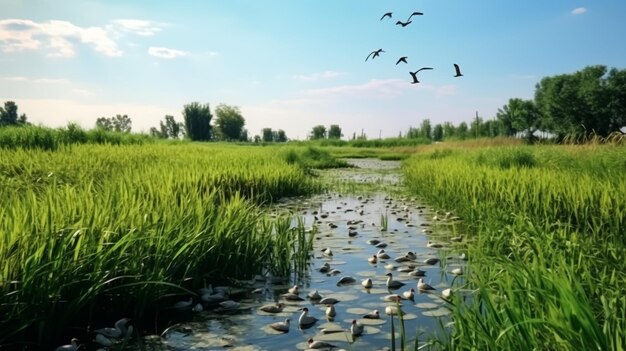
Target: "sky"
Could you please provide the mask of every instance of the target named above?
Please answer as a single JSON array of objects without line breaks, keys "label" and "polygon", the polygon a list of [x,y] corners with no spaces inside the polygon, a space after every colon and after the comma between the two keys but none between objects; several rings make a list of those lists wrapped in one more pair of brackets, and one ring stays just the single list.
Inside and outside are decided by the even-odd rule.
[{"label": "sky", "polygon": [[[283,129],[290,139],[305,139],[315,125],[339,124],[346,139],[363,131],[370,138],[398,136],[429,118],[432,124],[470,122],[477,113],[485,120],[495,118],[497,111],[513,97],[531,99],[541,77],[572,73],[591,64],[626,69],[626,0],[567,1],[555,0],[504,1],[500,0],[189,0],[185,1],[57,0],[0,0],[0,102],[13,100],[32,123],[53,127],[66,126],[70,121],[92,129],[97,118],[126,114],[132,119],[133,132],[146,132],[169,114],[182,121],[182,106],[191,102],[209,103],[212,109],[221,103],[240,107],[250,136],[260,134],[262,128]],[[417,73],[420,83],[413,85],[409,72],[423,67],[434,69]],[[413,11],[423,12],[404,28],[394,23],[406,20]],[[373,50],[385,50],[376,58],[365,60]],[[459,65],[464,76],[454,77],[454,63]],[[395,64],[400,56],[407,56],[408,64]],[[385,12],[392,12],[392,18],[380,19]]]}]

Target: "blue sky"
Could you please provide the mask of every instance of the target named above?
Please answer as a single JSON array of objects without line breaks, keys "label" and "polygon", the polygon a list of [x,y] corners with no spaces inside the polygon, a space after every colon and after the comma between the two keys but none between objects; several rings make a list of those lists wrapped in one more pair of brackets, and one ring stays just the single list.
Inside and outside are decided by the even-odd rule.
[{"label": "blue sky", "polygon": [[[146,131],[169,113],[182,121],[181,106],[194,100],[214,106],[224,103],[241,107],[250,135],[259,134],[262,128],[284,129],[290,138],[305,138],[314,125],[340,124],[346,137],[362,130],[370,137],[395,136],[427,118],[434,123],[470,121],[476,113],[488,120],[512,97],[532,98],[535,84],[544,76],[573,72],[591,64],[626,69],[626,1],[612,0],[579,1],[549,0],[506,1],[500,0],[376,0],[284,0],[130,1],[0,0],[0,101],[13,100],[32,122],[61,127],[73,120],[90,129],[98,117],[127,114],[133,119],[133,131]],[[403,29],[394,22],[405,19],[414,11],[424,12]],[[435,69],[418,73],[420,84],[411,84],[409,72],[427,66]],[[364,61],[369,52],[381,48],[385,50],[379,57]],[[454,79],[453,62],[459,64],[465,76]],[[408,56],[408,64],[394,65],[400,56]],[[393,12],[393,19],[378,20],[386,12]]]}]

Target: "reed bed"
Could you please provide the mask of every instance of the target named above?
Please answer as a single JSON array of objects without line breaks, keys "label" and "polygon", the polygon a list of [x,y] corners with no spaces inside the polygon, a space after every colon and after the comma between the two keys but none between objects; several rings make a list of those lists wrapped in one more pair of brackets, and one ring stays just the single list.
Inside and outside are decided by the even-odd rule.
[{"label": "reed bed", "polygon": [[474,293],[463,303],[456,303],[453,309],[455,322],[447,339],[441,344],[443,349],[476,350],[624,350],[626,343],[626,241],[626,148],[618,145],[556,146],[475,148],[467,151],[442,148],[416,155],[405,163],[404,172],[408,186],[417,194],[436,206],[451,210],[465,219],[466,230],[474,234],[470,246],[469,287]]},{"label": "reed bed", "polygon": [[164,294],[192,294],[193,289],[208,282],[270,273],[285,276],[294,269],[305,269],[312,240],[301,225],[291,225],[291,219],[268,220],[257,205],[282,197],[309,193],[318,190],[318,185],[310,180],[299,166],[289,164],[272,148],[234,147],[220,145],[178,144],[168,145],[158,143],[140,146],[84,145],[59,148],[56,152],[31,149],[3,150],[0,156],[0,300],[0,344],[8,347],[30,342],[44,348],[68,339],[98,318],[114,319],[122,314],[138,317]]}]

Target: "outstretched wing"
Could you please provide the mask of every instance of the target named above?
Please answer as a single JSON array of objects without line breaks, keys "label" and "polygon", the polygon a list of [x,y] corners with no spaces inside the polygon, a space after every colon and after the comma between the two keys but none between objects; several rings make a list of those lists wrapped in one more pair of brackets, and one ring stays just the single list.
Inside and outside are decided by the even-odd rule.
[{"label": "outstretched wing", "polygon": [[369,56],[376,55],[376,51],[371,52],[366,58],[365,61],[366,61],[371,57]]},{"label": "outstretched wing", "polygon": [[416,71],[416,73],[421,71],[424,70],[433,70],[433,68],[429,67],[424,67],[420,68],[420,69]]},{"label": "outstretched wing", "polygon": [[421,12],[413,12],[409,17],[407,21],[408,21],[414,16],[423,15],[423,13]]},{"label": "outstretched wing", "polygon": [[462,76],[462,74],[460,70],[460,68],[458,64],[454,64],[454,69],[455,67],[456,75],[454,76]]},{"label": "outstretched wing", "polygon": [[388,12],[384,14],[380,19],[381,21],[386,17],[392,18],[392,12]]}]

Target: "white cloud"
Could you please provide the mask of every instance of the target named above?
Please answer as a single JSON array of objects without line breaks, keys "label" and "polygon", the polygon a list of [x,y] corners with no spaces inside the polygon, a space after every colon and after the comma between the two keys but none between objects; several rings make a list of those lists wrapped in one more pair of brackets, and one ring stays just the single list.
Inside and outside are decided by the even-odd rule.
[{"label": "white cloud", "polygon": [[137,35],[144,36],[151,36],[162,30],[162,26],[149,21],[136,19],[119,19],[112,21],[112,25],[107,27],[110,29],[118,28],[124,31],[131,32]]},{"label": "white cloud", "polygon": [[1,79],[8,81],[27,81],[27,79],[26,77],[18,76],[14,76],[10,77],[4,77]]},{"label": "white cloud", "polygon": [[52,84],[68,84],[70,83],[69,80],[61,78],[40,78],[34,80],[35,83]]},{"label": "white cloud", "polygon": [[587,9],[583,7],[578,7],[580,8],[576,8],[570,12],[572,13],[570,14],[576,15],[580,15],[585,13],[586,11],[587,13]]},{"label": "white cloud", "polygon": [[104,29],[99,27],[79,27],[67,21],[52,20],[39,23],[30,20],[18,19],[0,20],[0,49],[5,52],[16,52],[30,50],[44,49],[49,56],[64,57],[71,57],[75,55],[75,43],[79,42],[89,45],[96,51],[108,56],[122,56],[122,51],[118,49],[116,42],[112,40]]},{"label": "white cloud", "polygon": [[306,81],[314,81],[324,79],[330,79],[347,74],[345,72],[329,71],[325,71],[323,72],[314,73],[310,74],[306,74],[294,75],[293,78],[297,80]]},{"label": "white cloud", "polygon": [[153,56],[165,59],[171,59],[184,56],[188,55],[183,51],[174,49],[172,49],[162,47],[150,47],[148,51],[149,54]]}]

